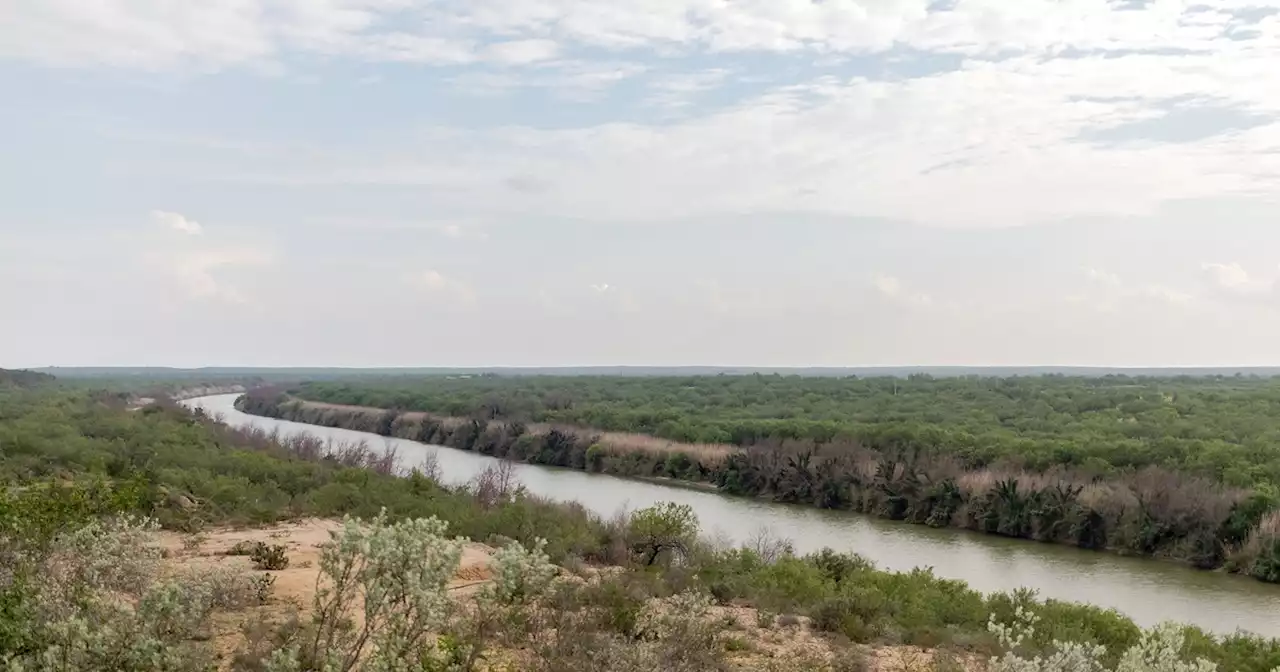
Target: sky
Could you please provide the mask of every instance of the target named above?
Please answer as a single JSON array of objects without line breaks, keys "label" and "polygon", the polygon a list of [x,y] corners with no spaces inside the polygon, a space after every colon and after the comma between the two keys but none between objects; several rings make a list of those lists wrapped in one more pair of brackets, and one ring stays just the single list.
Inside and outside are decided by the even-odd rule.
[{"label": "sky", "polygon": [[1280,365],[1280,0],[94,0],[0,0],[0,358],[0,366],[93,365],[393,366],[654,365],[862,366],[877,365]]}]

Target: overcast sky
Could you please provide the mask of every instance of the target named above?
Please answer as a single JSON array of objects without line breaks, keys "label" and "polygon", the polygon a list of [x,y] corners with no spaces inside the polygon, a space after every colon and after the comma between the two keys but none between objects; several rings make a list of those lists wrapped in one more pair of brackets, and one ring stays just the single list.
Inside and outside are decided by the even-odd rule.
[{"label": "overcast sky", "polygon": [[661,364],[806,365],[975,364],[1280,365],[1280,0],[0,0],[0,329],[0,365],[516,365]]}]

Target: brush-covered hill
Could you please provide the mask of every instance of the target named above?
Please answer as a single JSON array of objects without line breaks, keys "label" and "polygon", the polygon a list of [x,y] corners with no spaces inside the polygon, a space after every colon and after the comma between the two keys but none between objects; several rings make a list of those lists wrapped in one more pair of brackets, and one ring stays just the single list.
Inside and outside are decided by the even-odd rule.
[{"label": "brush-covered hill", "polygon": [[51,375],[28,370],[13,370],[0,368],[0,387],[34,388],[51,383],[57,379]]}]

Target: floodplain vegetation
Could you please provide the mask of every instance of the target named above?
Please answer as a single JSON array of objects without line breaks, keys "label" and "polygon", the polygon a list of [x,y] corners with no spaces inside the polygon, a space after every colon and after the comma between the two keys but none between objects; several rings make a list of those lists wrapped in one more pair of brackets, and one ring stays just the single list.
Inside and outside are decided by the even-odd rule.
[{"label": "floodplain vegetation", "polygon": [[[1029,592],[987,595],[924,571],[882,572],[857,555],[828,550],[800,556],[783,540],[764,535],[741,547],[723,547],[700,537],[696,515],[686,507],[667,503],[602,520],[577,506],[551,503],[525,493],[504,462],[465,486],[443,486],[429,467],[406,473],[379,450],[229,428],[204,415],[161,402],[133,411],[118,397],[40,382],[0,385],[0,669],[17,671],[200,670],[305,671],[640,670],[991,670],[997,672],[1204,672],[1210,670],[1266,672],[1280,665],[1280,642],[1244,634],[1222,637],[1172,624],[1145,631],[1115,611],[1037,598]],[[251,529],[302,519],[336,521],[311,558],[269,536],[220,550],[216,561],[198,551],[208,536],[230,529]],[[492,549],[486,577],[466,591],[451,591],[460,559],[475,541]],[[275,577],[306,570],[316,575],[307,597],[286,605]],[[230,618],[241,627],[230,646],[220,634]],[[185,540],[176,548],[154,541],[166,533]]]},{"label": "floodplain vegetation", "polygon": [[487,376],[392,377],[380,380],[324,381],[256,391],[238,402],[245,412],[424,441],[521,461],[639,477],[673,478],[715,486],[728,494],[860,512],[889,519],[1170,560],[1280,583],[1280,422],[1280,379],[1247,377],[1086,377],[938,378],[812,378],[772,375],[679,377]]}]

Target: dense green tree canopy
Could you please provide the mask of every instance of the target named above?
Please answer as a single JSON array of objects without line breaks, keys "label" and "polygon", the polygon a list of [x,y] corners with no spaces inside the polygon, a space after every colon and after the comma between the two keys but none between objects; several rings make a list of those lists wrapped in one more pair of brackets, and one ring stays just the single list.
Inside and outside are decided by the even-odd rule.
[{"label": "dense green tree canopy", "polygon": [[1280,379],[1246,377],[1088,377],[934,378],[923,375],[873,379],[751,375],[683,377],[547,377],[445,376],[302,384],[295,393],[312,400],[464,416],[560,423],[650,434],[680,441],[747,445],[766,439],[855,439],[874,448],[897,446],[945,451],[978,466],[1009,459],[1036,470],[1059,464],[1088,467],[1103,471],[1155,465],[1208,477],[1237,487],[1280,483]]}]

